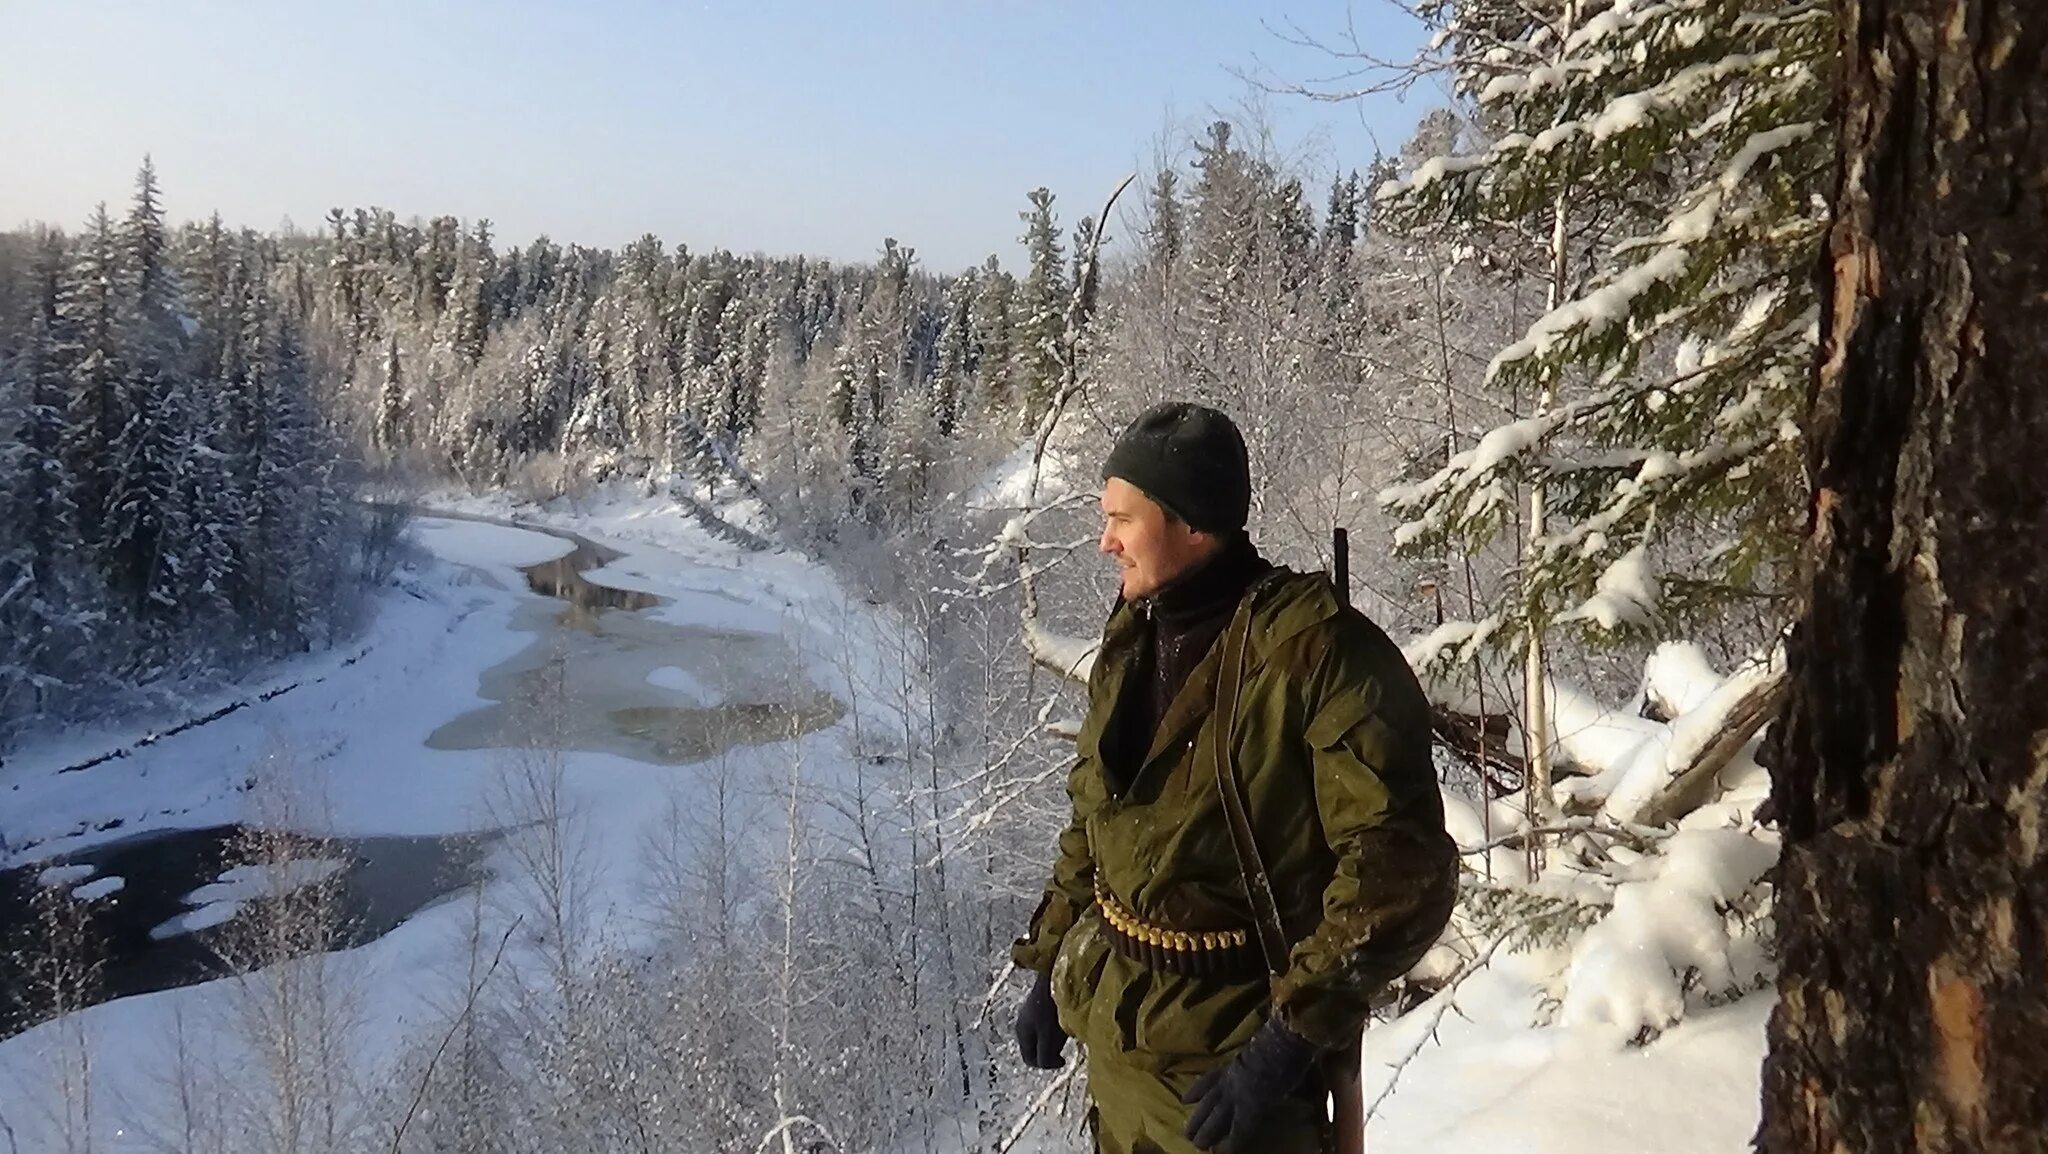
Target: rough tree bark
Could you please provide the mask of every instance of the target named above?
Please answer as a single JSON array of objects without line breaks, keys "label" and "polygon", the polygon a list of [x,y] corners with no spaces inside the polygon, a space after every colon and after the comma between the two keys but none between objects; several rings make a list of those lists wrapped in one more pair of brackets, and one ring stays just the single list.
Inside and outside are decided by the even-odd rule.
[{"label": "rough tree bark", "polygon": [[2040,466],[2048,435],[2048,4],[2040,0],[1840,0],[1843,50],[1839,88],[1840,166],[1823,283],[1822,346],[1807,416],[1810,504],[1806,615],[1790,648],[1791,693],[1776,731],[1774,798],[1786,841],[1778,876],[1779,1002],[1770,1025],[1758,1146],[1767,1153],[2048,1150],[2048,869],[2042,838],[2048,779],[2048,484]]}]

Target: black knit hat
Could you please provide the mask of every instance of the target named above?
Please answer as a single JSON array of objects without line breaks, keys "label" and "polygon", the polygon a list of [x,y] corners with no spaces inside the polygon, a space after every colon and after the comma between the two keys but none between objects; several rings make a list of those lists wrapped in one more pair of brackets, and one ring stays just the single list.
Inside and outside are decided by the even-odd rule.
[{"label": "black knit hat", "polygon": [[1103,468],[1103,479],[1118,477],[1130,483],[1194,530],[1215,533],[1242,530],[1248,518],[1251,494],[1248,454],[1241,432],[1223,412],[1187,402],[1165,402],[1146,410],[1121,433]]}]

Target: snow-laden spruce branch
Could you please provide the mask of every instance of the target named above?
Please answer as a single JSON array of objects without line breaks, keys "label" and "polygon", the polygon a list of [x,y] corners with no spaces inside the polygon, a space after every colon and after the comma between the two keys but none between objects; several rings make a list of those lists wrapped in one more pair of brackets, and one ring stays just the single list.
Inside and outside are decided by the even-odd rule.
[{"label": "snow-laden spruce branch", "polygon": [[[1495,643],[1512,643],[1555,622],[1584,622],[1603,634],[1656,636],[1671,623],[1655,600],[1627,595],[1669,584],[1685,612],[1710,612],[1715,600],[1770,595],[1789,558],[1795,529],[1780,511],[1795,504],[1800,464],[1791,414],[1816,327],[1809,272],[1825,225],[1813,207],[1833,153],[1824,125],[1832,14],[1815,0],[1786,0],[1761,7],[1726,0],[1572,6],[1573,28],[1506,6],[1450,5],[1483,9],[1484,21],[1448,24],[1439,45],[1459,87],[1483,108],[1490,138],[1468,126],[1445,150],[1381,184],[1375,198],[1392,224],[1418,232],[1470,230],[1478,239],[1551,227],[1554,242],[1569,222],[1589,229],[1559,250],[1572,270],[1545,310],[1489,358],[1487,376],[1497,389],[1558,399],[1505,423],[1419,481],[1388,486],[1382,505],[1403,520],[1396,541],[1410,552],[1483,547],[1508,532],[1528,533],[1525,578],[1502,602]],[[1702,554],[1670,545],[1702,532],[1730,535],[1731,547]],[[1522,494],[1544,493],[1545,524],[1520,518]],[[1629,192],[1645,184],[1674,186],[1662,197],[1638,201]],[[1677,362],[1669,373],[1644,367],[1667,354]]]}]

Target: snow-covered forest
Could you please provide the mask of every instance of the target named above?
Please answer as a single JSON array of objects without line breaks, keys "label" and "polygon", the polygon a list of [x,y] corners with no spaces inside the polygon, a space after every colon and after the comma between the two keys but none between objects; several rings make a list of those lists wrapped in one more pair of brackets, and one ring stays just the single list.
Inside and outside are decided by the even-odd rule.
[{"label": "snow-covered forest", "polygon": [[[21,808],[0,814],[0,864],[40,878],[19,966],[0,1130],[19,1150],[1081,1150],[1076,1069],[1044,1079],[1014,1062],[1007,948],[1042,887],[1093,644],[1114,580],[1095,556],[1097,468],[1117,430],[1154,400],[1199,399],[1233,415],[1251,449],[1254,542],[1283,565],[1330,568],[1333,529],[1349,530],[1352,598],[1404,646],[1435,704],[1440,778],[1465,884],[1453,926],[1375,1018],[1362,1058],[1376,1149],[1732,1150],[1756,1129],[1779,835],[1757,751],[1784,697],[1806,500],[1801,416],[1822,322],[1815,277],[1833,183],[1837,10],[1821,0],[1425,0],[1415,11],[1436,33],[1420,62],[1392,67],[1355,41],[1321,45],[1368,87],[1431,79],[1455,94],[1394,154],[1300,160],[1253,118],[1186,127],[1127,189],[1018,190],[1019,267],[929,268],[905,238],[881,238],[869,263],[692,249],[652,236],[604,250],[401,207],[336,208],[319,229],[263,233],[165,221],[179,194],[145,160],[130,197],[77,225],[0,234],[0,752]],[[531,676],[508,708],[514,734],[428,785],[405,784],[419,741],[347,736],[345,718],[460,710],[495,641],[417,648],[516,612],[517,568],[553,561],[544,540],[442,518],[465,512],[578,532],[624,556],[595,580],[680,605],[733,600],[698,624],[771,617],[821,707],[721,716],[706,751],[624,785],[577,732],[574,676]],[[243,825],[232,883],[271,888],[221,913],[217,952],[244,974],[195,1027],[169,992],[109,1003],[90,867],[45,867],[133,830]],[[327,868],[293,869],[353,836],[494,831],[475,884],[377,943],[347,939]],[[306,685],[229,740],[246,713],[179,737],[219,763],[201,771],[145,745],[162,729],[259,694],[283,670]],[[338,688],[371,670],[433,688],[405,706]],[[435,991],[400,1010],[383,950]],[[701,671],[648,679],[723,709]]]},{"label": "snow-covered forest", "polygon": [[212,226],[170,230],[153,170],[145,162],[125,215],[97,210],[76,238],[52,231],[9,234],[0,250],[0,441],[0,747],[23,721],[63,719],[147,705],[151,687],[325,645],[358,629],[366,585],[382,579],[378,526],[350,503],[356,477],[345,462],[321,370],[308,349],[305,317],[294,312],[277,242]]}]

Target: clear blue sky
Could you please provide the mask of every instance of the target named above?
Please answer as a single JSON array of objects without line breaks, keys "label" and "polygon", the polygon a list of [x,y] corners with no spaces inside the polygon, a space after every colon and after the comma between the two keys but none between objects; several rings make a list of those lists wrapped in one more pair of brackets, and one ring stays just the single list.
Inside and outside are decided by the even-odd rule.
[{"label": "clear blue sky", "polygon": [[[317,228],[328,207],[378,204],[404,215],[490,217],[502,245],[546,233],[561,241],[613,246],[650,230],[671,243],[868,260],[888,235],[915,247],[928,268],[951,272],[995,251],[1012,263],[1027,190],[1050,186],[1064,225],[1094,211],[1122,173],[1148,166],[1164,137],[1183,141],[1215,112],[1240,109],[1252,91],[1231,68],[1302,82],[1333,71],[1331,59],[1283,44],[1260,18],[1335,36],[1354,20],[1364,41],[1394,57],[1411,54],[1421,35],[1383,0],[1160,0],[1142,3],[981,0],[659,3],[648,0],[579,3],[271,0],[113,3],[94,0],[0,0],[8,58],[0,82],[0,228],[37,220],[75,227],[98,200],[123,203],[142,154],[153,153],[175,220],[219,210],[232,224]],[[1309,156],[1314,171],[1364,166],[1378,142],[1395,149],[1435,94],[1421,89],[1404,102],[1323,105],[1288,96],[1260,97],[1281,145]]]}]

